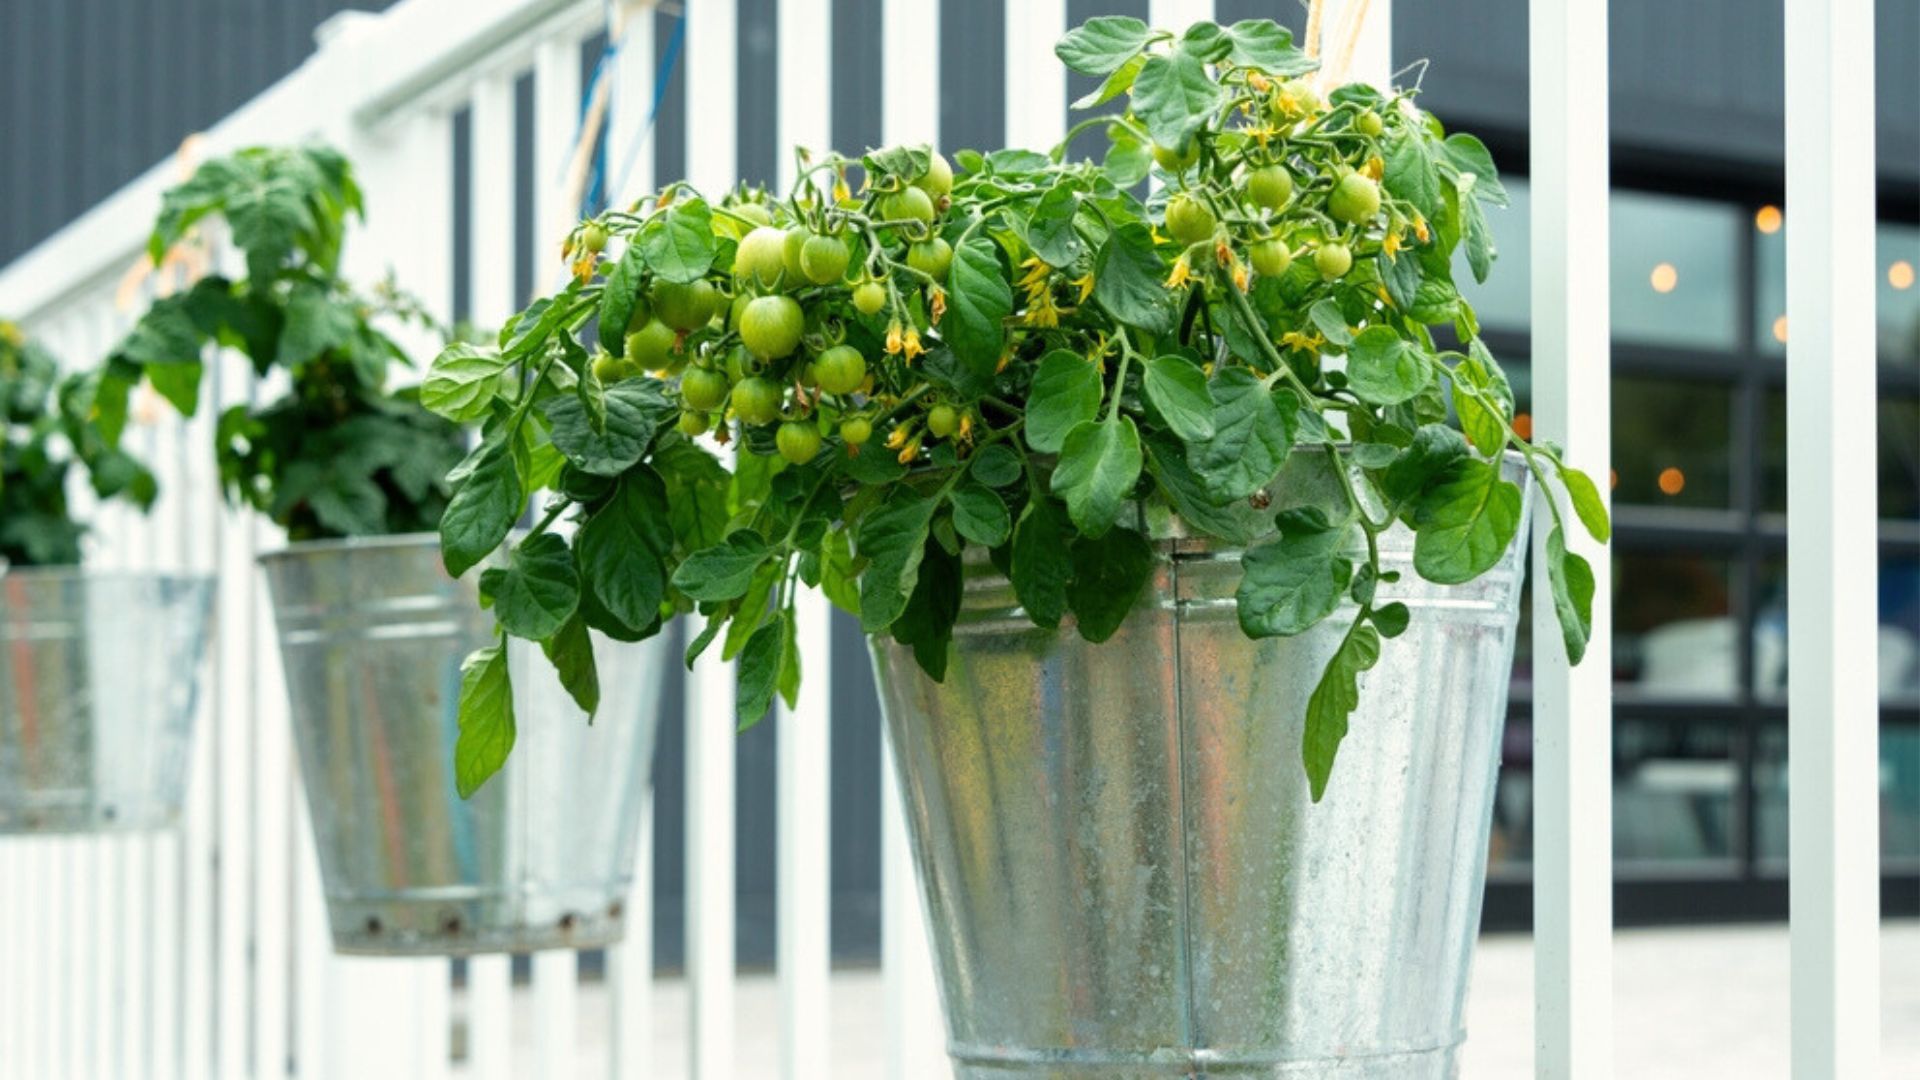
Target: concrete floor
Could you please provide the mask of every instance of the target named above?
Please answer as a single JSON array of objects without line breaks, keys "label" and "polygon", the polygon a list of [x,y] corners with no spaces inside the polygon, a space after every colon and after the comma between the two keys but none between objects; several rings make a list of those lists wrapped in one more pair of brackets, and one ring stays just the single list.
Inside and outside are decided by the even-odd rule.
[{"label": "concrete floor", "polygon": [[[1616,935],[1615,1075],[1623,1080],[1784,1080],[1788,1075],[1788,938],[1785,926],[1623,931]],[[1476,955],[1462,1075],[1471,1080],[1529,1080],[1532,1076],[1532,945],[1525,936],[1496,935],[1484,938]],[[1883,926],[1883,1078],[1920,1078],[1920,922],[1904,921]],[[832,1006],[833,1080],[882,1080],[877,1026],[884,1007],[878,973],[855,971],[836,974]],[[743,1080],[777,1079],[776,990],[771,976],[747,976],[738,988],[737,1076]],[[655,1068],[646,1075],[664,1080],[685,1080],[687,1001],[684,982],[667,979],[656,987]],[[582,987],[579,1077],[605,1077],[609,1013],[603,986]],[[523,1057],[516,1075],[533,1075],[530,1039],[531,997],[524,989],[518,993],[517,1045]]]}]

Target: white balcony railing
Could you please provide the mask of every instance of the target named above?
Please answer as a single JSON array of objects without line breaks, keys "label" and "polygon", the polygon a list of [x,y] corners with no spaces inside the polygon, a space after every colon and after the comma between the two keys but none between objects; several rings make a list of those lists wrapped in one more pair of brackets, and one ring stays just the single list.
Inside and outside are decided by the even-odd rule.
[{"label": "white balcony railing", "polygon": [[[106,508],[97,523],[102,565],[216,571],[222,585],[212,691],[204,700],[185,827],[176,834],[108,840],[50,839],[0,842],[0,1078],[450,1077],[453,994],[447,960],[355,960],[331,954],[254,553],[280,542],[256,518],[220,507],[209,454],[211,410],[190,423],[154,418],[139,429],[140,448],[161,473],[163,500],[149,517]],[[1877,872],[1872,659],[1872,450],[1872,253],[1871,0],[1787,0],[1788,188],[1797,222],[1791,238],[1790,477],[1792,518],[1794,1076],[1843,1080],[1875,1075]],[[335,141],[359,163],[374,215],[349,246],[362,279],[389,269],[445,315],[453,304],[452,113],[471,109],[471,310],[477,324],[494,325],[513,310],[514,82],[532,71],[536,235],[543,244],[571,222],[565,178],[581,110],[580,43],[604,29],[616,40],[608,161],[636,163],[615,201],[652,187],[645,119],[654,79],[653,5],[587,0],[401,0],[384,14],[342,17],[307,64],[207,131],[203,154],[311,136]],[[1595,255],[1607,213],[1607,14],[1604,0],[1531,0],[1534,380],[1538,431],[1604,474],[1608,457],[1608,265]],[[1611,1076],[1609,583],[1598,562],[1593,657],[1575,674],[1536,661],[1536,1070],[1542,1078]],[[686,706],[689,1032],[694,1075],[709,1080],[736,1076],[733,1048],[735,1017],[732,671],[709,658],[692,674]],[[778,725],[780,1061],[786,1078],[829,1077],[828,679],[813,676],[793,722]],[[138,312],[115,298],[177,165],[164,161],[0,272],[0,308],[74,364],[101,357]],[[944,1074],[943,1036],[891,773],[883,776],[884,1060],[893,1079]],[[728,186],[736,174],[737,0],[684,0],[686,100],[700,102],[700,122],[687,124],[686,173],[699,185]],[[1067,23],[1067,0],[1010,0],[1005,6],[1008,140],[1046,146],[1064,133],[1065,81],[1050,52]],[[938,139],[938,68],[920,44],[939,33],[941,0],[880,0],[883,136],[890,141]],[[778,145],[827,145],[832,0],[778,3]],[[652,851],[643,841],[627,942],[609,955],[610,1077],[640,1078],[650,1057]],[[533,1077],[579,1077],[577,957],[560,951],[533,957]],[[466,1073],[481,1079],[514,1076],[510,968],[502,956],[468,965]],[[1347,0],[1371,12],[1356,71],[1385,76],[1389,0]],[[1212,0],[1151,0],[1150,16],[1164,26],[1212,15]],[[210,391],[220,404],[248,399],[252,376],[230,357]],[[825,608],[805,608],[808,638],[827,641]]]}]

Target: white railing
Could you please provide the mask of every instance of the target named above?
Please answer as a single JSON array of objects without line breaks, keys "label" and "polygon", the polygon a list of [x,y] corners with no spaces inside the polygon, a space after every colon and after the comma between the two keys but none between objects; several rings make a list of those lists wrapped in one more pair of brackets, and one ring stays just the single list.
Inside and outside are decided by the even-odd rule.
[{"label": "white railing", "polygon": [[[464,1076],[585,1077],[575,954],[546,952],[533,958],[533,1059],[516,1061],[509,965],[503,956],[474,959],[457,1004],[446,960],[353,960],[331,954],[255,554],[281,542],[253,516],[221,508],[209,453],[211,408],[189,424],[154,416],[134,436],[162,476],[164,497],[149,517],[106,507],[98,519],[100,565],[216,571],[220,622],[182,831],[151,837],[0,842],[0,1078],[450,1077],[455,1004],[468,1020]],[[1788,0],[1789,193],[1794,200],[1790,448],[1794,505],[1829,508],[1793,517],[1793,827],[1795,1076],[1822,1080],[1874,1076],[1876,999],[1872,680],[1842,667],[1872,658],[1871,555],[1846,546],[1870,543],[1871,333],[1871,119],[1871,0]],[[563,179],[580,111],[579,45],[610,21],[598,0],[402,0],[384,14],[339,21],[311,61],[210,130],[203,153],[319,135],[338,144],[359,163],[373,215],[349,245],[361,279],[392,269],[444,316],[452,301],[452,113],[471,108],[471,315],[488,326],[513,310],[514,81],[533,72],[537,243],[556,237],[572,217]],[[1532,0],[1535,376],[1537,428],[1600,476],[1608,464],[1606,262],[1606,20],[1605,0]],[[1597,563],[1593,655],[1576,674],[1537,661],[1537,1075],[1585,1080],[1611,1075],[1609,597],[1605,560]],[[788,1080],[835,1075],[828,1037],[829,665],[825,607],[803,608],[814,667],[799,706],[778,725],[780,1061]],[[734,1077],[735,1026],[770,1019],[735,1015],[732,674],[710,658],[691,675],[687,700],[687,961],[691,1074],[710,1080]],[[0,307],[74,364],[101,357],[134,317],[114,295],[177,168],[163,162],[1,272]],[[944,1074],[943,1039],[896,789],[883,771],[884,1062],[890,1079]],[[686,124],[688,177],[715,188],[734,180],[737,77],[735,0],[686,0],[686,100],[700,102],[700,122]],[[1008,0],[1006,36],[1008,141],[1043,146],[1062,135],[1066,83],[1050,52],[1066,23],[1066,0]],[[644,828],[626,943],[608,956],[609,1077],[636,1079],[653,1071],[651,826]],[[938,137],[937,0],[881,0],[884,138]],[[831,0],[785,0],[778,7],[778,145],[827,145]],[[653,12],[634,18],[615,11],[610,163],[639,162],[616,201],[652,187],[648,153],[629,154],[652,100]],[[1375,0],[1355,69],[1376,80],[1386,71],[1389,2]],[[208,400],[225,405],[258,392],[241,362],[219,365]],[[1165,26],[1212,14],[1212,0],[1151,0],[1151,16]]]}]

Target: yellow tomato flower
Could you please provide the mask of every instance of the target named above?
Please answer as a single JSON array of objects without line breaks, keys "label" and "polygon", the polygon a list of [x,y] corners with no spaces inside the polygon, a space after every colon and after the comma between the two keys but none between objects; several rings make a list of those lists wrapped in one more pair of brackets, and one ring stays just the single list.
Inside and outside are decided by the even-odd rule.
[{"label": "yellow tomato flower", "polygon": [[905,359],[910,362],[914,357],[924,354],[925,350],[921,343],[917,329],[909,326],[904,333],[902,351]]},{"label": "yellow tomato flower", "polygon": [[1168,289],[1182,288],[1189,283],[1192,277],[1188,257],[1184,252],[1176,259],[1171,272],[1165,284]]},{"label": "yellow tomato flower", "polygon": [[939,323],[946,310],[946,300],[944,291],[936,286],[931,290],[930,305],[930,320],[935,326]]},{"label": "yellow tomato flower", "polygon": [[1083,304],[1087,301],[1094,289],[1095,283],[1093,274],[1090,272],[1075,280],[1070,283],[1078,288],[1078,302]]},{"label": "yellow tomato flower", "polygon": [[890,355],[901,353],[903,346],[903,334],[900,322],[896,319],[889,322],[885,345],[885,352]]},{"label": "yellow tomato flower", "polygon": [[1297,330],[1290,331],[1283,335],[1280,343],[1283,347],[1305,351],[1315,351],[1323,343],[1323,339],[1317,334],[1307,334]]}]

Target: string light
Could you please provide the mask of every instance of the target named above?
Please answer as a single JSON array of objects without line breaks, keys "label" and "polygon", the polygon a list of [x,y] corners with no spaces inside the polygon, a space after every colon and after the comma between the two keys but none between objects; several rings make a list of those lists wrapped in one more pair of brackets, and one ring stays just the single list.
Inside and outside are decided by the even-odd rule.
[{"label": "string light", "polygon": [[1662,493],[1669,496],[1676,496],[1684,489],[1686,481],[1684,474],[1679,468],[1670,466],[1661,471],[1658,475],[1657,482],[1659,488]]},{"label": "string light", "polygon": [[1779,232],[1783,224],[1783,214],[1779,207],[1770,204],[1759,207],[1754,216],[1755,228],[1762,233],[1771,235]]},{"label": "string light", "polygon": [[1672,292],[1677,285],[1678,276],[1677,271],[1673,264],[1666,262],[1661,262],[1654,267],[1650,275],[1650,285],[1656,292],[1664,294]]},{"label": "string light", "polygon": [[1785,344],[1788,339],[1788,320],[1786,315],[1782,314],[1773,321],[1771,331],[1774,338],[1779,342]]},{"label": "string light", "polygon": [[1912,263],[1906,260],[1897,260],[1888,267],[1887,278],[1889,283],[1895,290],[1906,290],[1914,285],[1916,277],[1915,268]]}]

